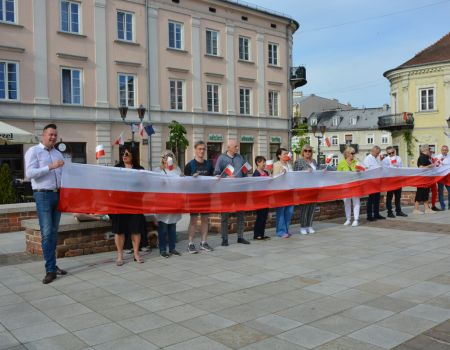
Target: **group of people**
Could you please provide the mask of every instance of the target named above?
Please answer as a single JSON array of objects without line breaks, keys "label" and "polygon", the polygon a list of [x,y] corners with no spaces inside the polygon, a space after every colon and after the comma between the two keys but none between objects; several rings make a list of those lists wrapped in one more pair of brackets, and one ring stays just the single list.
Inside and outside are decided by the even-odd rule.
[{"label": "group of people", "polygon": [[[55,124],[50,124],[44,127],[41,144],[29,148],[25,156],[26,176],[31,179],[41,232],[42,249],[45,261],[46,274],[43,280],[44,284],[50,283],[59,276],[68,273],[56,266],[56,249],[58,228],[61,214],[58,210],[59,192],[64,157],[54,147],[57,141],[57,128]],[[218,157],[215,166],[206,157],[206,143],[198,140],[194,146],[194,158],[185,165],[182,172],[172,151],[167,150],[162,153],[159,171],[163,176],[175,177],[180,176],[208,176],[241,178],[248,176],[248,172],[242,170],[248,162],[239,154],[237,140],[228,140],[226,151]],[[145,216],[141,214],[110,214],[117,252],[116,266],[122,266],[124,262],[123,253],[128,241],[136,263],[144,263],[139,250],[146,243],[147,232]],[[313,148],[309,145],[303,145],[299,158],[292,165],[292,155],[286,148],[279,148],[276,153],[276,161],[271,172],[267,170],[265,157],[259,155],[255,159],[256,168],[253,173],[254,177],[278,176],[286,172],[327,170],[325,166],[319,166],[313,157]],[[176,223],[181,220],[181,214],[156,214],[159,248],[160,256],[164,258],[182,255],[176,248]],[[209,214],[205,213],[191,213],[188,231],[188,252],[192,254],[198,253],[194,240],[199,220],[201,239],[198,246],[200,250],[209,252],[215,250],[207,243]],[[392,146],[386,149],[387,157],[380,159],[381,147],[374,146],[363,162],[365,168],[369,169],[382,166],[389,167],[402,167],[402,162]],[[290,227],[294,206],[276,207],[276,236],[287,239],[291,236]],[[300,204],[300,235],[314,234],[313,221],[316,203]],[[429,146],[423,145],[418,162],[418,167],[433,167],[437,159],[441,164],[450,164],[450,157],[447,146],[443,146],[440,155],[435,158],[431,157]],[[344,198],[346,220],[343,225],[359,226],[360,197]],[[386,201],[388,217],[407,216],[401,209],[401,188],[387,192]],[[269,208],[256,210],[256,218],[253,231],[254,240],[268,240],[265,231]],[[344,157],[337,165],[337,171],[362,171],[355,157],[355,150],[349,146],[343,153]],[[367,221],[385,219],[380,213],[380,193],[369,194],[367,205]],[[120,162],[115,166],[140,170],[144,169],[134,157],[131,148],[124,147]],[[418,203],[423,201],[426,213],[435,212],[428,204],[429,188],[418,188],[416,196],[416,207],[413,213],[420,213]],[[251,244],[244,237],[244,211],[235,212],[237,224],[237,244]],[[222,246],[228,246],[229,221],[231,213],[226,212],[221,214],[221,229]],[[450,193],[450,186],[439,185],[438,190],[441,209],[445,209],[444,194],[444,186]],[[235,169],[231,175],[226,169],[230,166]],[[395,196],[395,215],[393,210],[392,201]],[[448,204],[450,210],[450,197]]]}]

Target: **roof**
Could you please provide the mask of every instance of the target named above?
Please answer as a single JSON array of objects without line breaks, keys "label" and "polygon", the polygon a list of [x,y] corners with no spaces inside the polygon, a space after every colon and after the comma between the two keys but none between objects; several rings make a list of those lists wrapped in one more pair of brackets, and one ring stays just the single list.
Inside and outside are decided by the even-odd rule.
[{"label": "roof", "polygon": [[[347,110],[327,111],[319,113],[313,113],[308,119],[308,124],[311,125],[311,118],[317,118],[317,126],[326,125],[327,130],[340,131],[365,130],[378,130],[378,117],[391,115],[391,111],[389,107],[376,107],[378,108],[355,109]],[[332,122],[335,117],[338,118],[338,126],[333,126]],[[357,120],[355,125],[351,124],[351,118],[356,118]]]},{"label": "roof", "polygon": [[411,59],[394,69],[386,71],[384,74],[385,77],[388,72],[395,70],[408,67],[424,65],[436,63],[441,62],[450,61],[450,32],[449,32],[435,43],[418,53]]}]

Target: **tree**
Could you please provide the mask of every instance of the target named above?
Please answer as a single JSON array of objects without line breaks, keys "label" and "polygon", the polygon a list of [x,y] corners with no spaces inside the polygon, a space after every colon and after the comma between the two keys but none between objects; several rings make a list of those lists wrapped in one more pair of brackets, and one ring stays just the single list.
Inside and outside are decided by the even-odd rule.
[{"label": "tree", "polygon": [[167,143],[167,147],[172,150],[175,154],[179,161],[183,161],[180,156],[183,151],[189,146],[189,142],[185,136],[187,132],[184,126],[173,119],[168,126],[169,130],[169,139]]},{"label": "tree", "polygon": [[306,118],[302,118],[302,120],[296,116],[295,119],[294,128],[293,126],[292,134],[295,138],[296,142],[293,142],[292,147],[294,153],[298,156],[300,155],[302,147],[305,145],[310,143],[310,139],[308,135],[308,125],[307,120]]},{"label": "tree", "polygon": [[16,198],[13,183],[12,173],[8,164],[4,163],[0,169],[0,204],[5,204],[14,203]]}]

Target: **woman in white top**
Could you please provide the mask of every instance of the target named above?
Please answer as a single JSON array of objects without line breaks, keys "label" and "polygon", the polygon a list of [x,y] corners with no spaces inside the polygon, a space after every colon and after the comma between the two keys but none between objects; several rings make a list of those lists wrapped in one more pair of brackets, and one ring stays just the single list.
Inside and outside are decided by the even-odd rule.
[{"label": "woman in white top", "polygon": [[[180,256],[181,254],[175,249],[176,241],[176,224],[181,218],[181,214],[160,214],[156,215],[158,223],[158,235],[160,254],[162,257],[167,258],[172,255]],[[174,154],[169,150],[167,150],[162,153],[160,169],[160,173],[169,177],[182,176],[181,170],[177,165]],[[168,251],[166,250],[168,245]]]}]

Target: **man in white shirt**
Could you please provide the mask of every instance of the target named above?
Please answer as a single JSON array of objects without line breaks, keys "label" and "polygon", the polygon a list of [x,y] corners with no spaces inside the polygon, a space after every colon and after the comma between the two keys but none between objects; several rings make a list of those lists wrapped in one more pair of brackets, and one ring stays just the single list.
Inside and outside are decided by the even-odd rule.
[{"label": "man in white shirt", "polygon": [[[394,218],[398,216],[406,217],[408,215],[401,211],[401,200],[402,188],[399,189],[388,191],[386,197],[386,208],[388,212],[387,216],[390,218]],[[382,163],[383,167],[392,168],[399,168],[403,167],[402,161],[400,157],[396,155],[396,151],[394,147],[390,146],[386,148],[386,152],[388,156],[383,159]],[[396,214],[394,215],[392,208],[392,200],[395,195],[395,202]]]},{"label": "man in white shirt", "polygon": [[64,165],[63,155],[53,147],[57,141],[57,128],[55,124],[49,124],[43,128],[42,140],[40,144],[32,147],[25,153],[25,171],[26,175],[31,181],[39,222],[41,234],[41,242],[43,254],[45,261],[46,275],[43,280],[44,285],[50,283],[57,278],[57,274],[64,275],[68,272],[58,268],[56,264],[56,251],[58,230],[61,213],[58,209],[59,195],[59,190],[61,183],[62,166]]},{"label": "man in white shirt", "polygon": [[[444,190],[444,186],[447,190],[448,200],[448,208],[450,211],[450,186],[445,185],[442,183],[438,183],[438,196],[441,210],[445,210],[446,206],[445,205]],[[450,165],[450,154],[448,153],[449,149],[447,145],[443,145],[441,148],[441,154],[437,155],[436,157],[440,162],[440,164],[445,165]]]},{"label": "man in white shirt", "polygon": [[[367,207],[367,221],[374,221],[378,219],[385,219],[385,217],[381,216],[379,212],[380,200],[381,195],[379,191],[378,193],[373,193],[368,196]],[[379,154],[380,154],[381,150],[379,146],[373,146],[370,154],[365,157],[364,163],[365,167],[370,170],[381,166],[381,162],[378,158]]]}]

